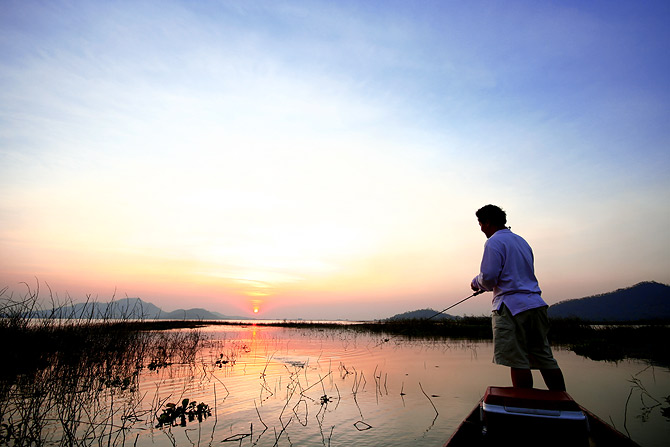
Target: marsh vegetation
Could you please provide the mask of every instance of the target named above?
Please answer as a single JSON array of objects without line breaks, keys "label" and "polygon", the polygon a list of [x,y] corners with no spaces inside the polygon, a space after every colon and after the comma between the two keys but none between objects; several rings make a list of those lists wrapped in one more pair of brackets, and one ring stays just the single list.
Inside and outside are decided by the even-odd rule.
[{"label": "marsh vegetation", "polygon": [[153,409],[140,409],[136,394],[141,370],[163,368],[173,364],[192,364],[202,341],[199,330],[177,331],[160,330],[158,325],[123,319],[110,320],[55,316],[58,308],[55,300],[51,300],[54,311],[51,317],[34,318],[35,313],[40,309],[39,290],[30,291],[18,300],[2,291],[0,305],[0,336],[3,341],[3,366],[0,370],[0,444],[15,445],[87,445],[95,443],[123,444],[129,426],[152,413]]},{"label": "marsh vegetation", "polygon": [[[628,359],[647,360],[658,366],[670,367],[670,352],[667,348],[667,342],[670,338],[670,322],[666,321],[618,322],[610,322],[606,324],[573,318],[551,320],[550,342],[590,359],[616,362]],[[379,336],[381,343],[399,337],[409,339],[432,340],[459,339],[476,341],[492,339],[491,319],[487,316],[467,316],[462,318],[439,320],[413,319],[382,320],[352,324],[292,321],[265,323],[253,323],[258,326],[273,326],[308,329],[334,329],[352,332],[375,334]],[[250,323],[208,322],[213,325],[224,324],[248,325]]]},{"label": "marsh vegetation", "polygon": [[[485,317],[472,317],[452,322],[405,321],[352,324],[314,324],[307,322],[278,322],[271,324],[214,324],[199,322],[88,318],[78,315],[33,318],[39,303],[38,290],[18,299],[4,295],[0,305],[0,334],[7,340],[0,380],[0,445],[135,445],[210,445],[289,446],[377,444],[392,445],[440,445],[470,410],[488,384],[509,382],[506,371],[490,364],[490,320]],[[623,360],[630,352],[609,363],[587,361],[595,376],[588,375],[573,343],[601,334],[602,340],[613,339],[611,328],[570,321],[555,323],[555,341],[572,350],[557,348],[567,376],[580,378],[572,384],[576,398],[595,412],[616,408],[616,414],[600,414],[623,430],[629,428],[634,437],[647,432],[653,423],[657,439],[668,434],[658,424],[668,410],[664,402],[670,387],[669,373],[651,363]],[[608,394],[591,397],[591,389],[580,392],[582,381],[606,387]],[[46,299],[50,306],[58,306],[57,300]],[[638,412],[636,401],[644,403]]]}]

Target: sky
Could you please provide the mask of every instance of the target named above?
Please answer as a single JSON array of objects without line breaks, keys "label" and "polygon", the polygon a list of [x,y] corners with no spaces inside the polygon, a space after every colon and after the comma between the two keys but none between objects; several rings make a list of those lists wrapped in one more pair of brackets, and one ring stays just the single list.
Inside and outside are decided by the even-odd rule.
[{"label": "sky", "polygon": [[[6,296],[20,297],[39,286],[41,300],[76,301],[139,297],[168,311],[196,306],[238,317],[323,319],[376,319],[415,309],[442,309],[471,294],[470,281],[478,273],[484,242],[474,212],[490,202],[506,210],[510,227],[533,246],[537,276],[548,304],[628,287],[642,281],[670,282],[670,75],[670,3],[663,1],[229,1],[0,1],[0,286]],[[459,315],[489,314],[491,293],[472,298],[448,312]]]}]

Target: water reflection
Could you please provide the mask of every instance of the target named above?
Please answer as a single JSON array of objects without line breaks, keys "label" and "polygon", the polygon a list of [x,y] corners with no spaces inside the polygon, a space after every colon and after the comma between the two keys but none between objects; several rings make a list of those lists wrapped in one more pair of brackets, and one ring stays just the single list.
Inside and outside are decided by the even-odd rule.
[{"label": "water reflection", "polygon": [[[398,338],[380,344],[380,337],[345,331],[264,327],[217,327],[206,328],[205,334],[211,338],[199,354],[195,376],[191,368],[171,369],[169,381],[164,377],[141,376],[141,389],[155,389],[159,399],[181,397],[211,403],[217,419],[208,419],[197,425],[197,431],[209,433],[206,440],[199,438],[198,446],[223,441],[257,446],[298,445],[442,445],[479,399],[489,384],[505,385],[509,384],[508,371],[491,363],[492,345],[486,342],[455,341],[421,341]],[[661,445],[670,433],[659,408],[654,407],[642,417],[632,417],[637,411],[627,398],[631,389],[630,378],[637,374],[649,396],[667,396],[670,392],[669,371],[650,368],[635,362],[610,364],[583,359],[568,351],[558,349],[556,354],[567,376],[569,391],[577,400],[645,445]],[[194,441],[187,426],[142,433],[136,445],[160,444],[162,439],[178,443]],[[647,376],[653,370],[654,379],[650,383]],[[216,363],[221,357],[230,361]]]},{"label": "water reflection", "polygon": [[[83,419],[82,415],[104,413],[108,424],[103,427],[92,425],[78,433],[53,432],[49,444],[68,445],[67,436],[81,435],[81,444],[156,446],[186,445],[209,446],[221,444],[259,446],[373,446],[442,445],[478,401],[488,385],[509,385],[508,369],[491,364],[492,343],[457,340],[409,340],[398,337],[381,344],[382,337],[345,330],[296,329],[261,326],[210,326],[201,331],[205,341],[192,357],[179,360],[173,355],[156,356],[155,367],[134,370],[127,384],[121,375],[90,400],[84,393],[71,403],[78,413],[70,417]],[[565,374],[569,393],[580,403],[643,445],[664,445],[670,433],[670,425],[664,416],[665,398],[670,395],[670,372],[638,362],[603,363],[582,358],[567,350],[555,349],[555,354]],[[54,413],[52,419],[65,417]]]}]

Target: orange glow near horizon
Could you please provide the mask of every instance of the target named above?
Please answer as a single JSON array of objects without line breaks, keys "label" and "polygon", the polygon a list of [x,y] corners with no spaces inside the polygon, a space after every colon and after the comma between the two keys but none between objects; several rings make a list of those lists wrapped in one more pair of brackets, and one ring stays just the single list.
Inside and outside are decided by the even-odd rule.
[{"label": "orange glow near horizon", "polygon": [[260,300],[252,300],[251,304],[253,311],[254,314],[256,314],[260,312],[260,307],[262,303],[262,301]]}]

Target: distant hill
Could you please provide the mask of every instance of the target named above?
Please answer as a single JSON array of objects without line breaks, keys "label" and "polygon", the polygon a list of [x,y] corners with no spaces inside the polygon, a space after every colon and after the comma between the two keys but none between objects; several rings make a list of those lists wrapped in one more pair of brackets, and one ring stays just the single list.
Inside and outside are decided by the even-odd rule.
[{"label": "distant hill", "polygon": [[36,317],[52,317],[64,319],[160,319],[174,319],[181,320],[186,319],[207,320],[230,319],[251,319],[247,317],[229,316],[199,308],[189,309],[180,309],[170,312],[166,312],[153,304],[137,298],[126,298],[104,303],[95,302],[79,303],[73,305],[60,307],[54,310],[44,310],[36,312]]},{"label": "distant hill", "polygon": [[397,314],[387,319],[388,320],[397,320],[420,319],[429,319],[436,320],[447,319],[451,319],[458,318],[451,315],[442,313],[438,314],[439,311],[429,308],[425,308],[427,309],[422,309],[413,311],[409,311],[401,314]]},{"label": "distant hill", "polygon": [[77,303],[72,305],[43,310],[37,312],[37,317],[53,317],[63,319],[93,319],[116,318],[145,318],[150,319],[161,318],[162,310],[151,303],[145,302],[138,298],[125,298],[104,303],[91,301],[84,303]]},{"label": "distant hill", "polygon": [[565,318],[576,317],[584,320],[600,322],[613,321],[664,320],[670,319],[670,286],[652,281],[639,283],[631,287],[593,296],[563,301],[549,307],[548,314],[550,318]]},{"label": "distant hill", "polygon": [[161,316],[161,318],[168,319],[187,319],[206,320],[229,319],[247,319],[244,317],[229,317],[224,315],[217,312],[211,312],[201,308],[195,308],[191,309],[179,309],[165,314]]}]

